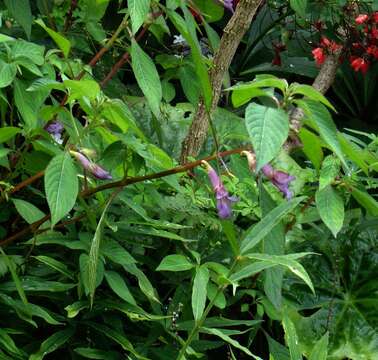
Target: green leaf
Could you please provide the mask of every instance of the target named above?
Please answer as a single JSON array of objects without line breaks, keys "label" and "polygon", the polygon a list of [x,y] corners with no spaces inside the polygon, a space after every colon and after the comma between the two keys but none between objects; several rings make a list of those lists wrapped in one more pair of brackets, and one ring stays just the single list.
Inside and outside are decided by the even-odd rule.
[{"label": "green leaf", "polygon": [[150,8],[150,4],[151,0],[129,0],[128,3],[128,7],[130,14],[132,29],[133,34],[134,34],[138,31],[140,27],[144,22],[148,13]]},{"label": "green leaf", "polygon": [[12,43],[11,53],[12,57],[16,60],[23,59],[28,59],[34,64],[39,66],[43,65],[45,61],[44,57],[44,53],[45,49],[44,47],[34,43],[22,40],[18,40]]},{"label": "green leaf", "polygon": [[41,219],[46,215],[41,211],[34,205],[26,201],[19,199],[12,199],[13,202],[18,212],[25,221],[29,224],[31,224]]},{"label": "green leaf", "polygon": [[289,118],[287,113],[281,109],[277,109],[264,106],[254,103],[247,106],[245,117],[246,125],[256,156],[256,171],[258,171],[278,154],[287,138],[289,131]]},{"label": "green leaf", "polygon": [[122,266],[136,263],[137,262],[124,247],[121,246],[117,241],[113,240],[107,240],[101,247],[101,254],[110,259],[114,263],[122,265]]},{"label": "green leaf", "polygon": [[58,222],[72,209],[75,204],[79,189],[76,170],[68,151],[54,157],[50,162],[46,170],[44,179],[45,189],[47,200],[51,213],[51,221],[53,226]]},{"label": "green leaf", "polygon": [[317,341],[308,359],[309,360],[327,360],[328,352],[329,335],[328,330],[322,337],[319,341]]},{"label": "green leaf", "polygon": [[146,97],[149,104],[154,115],[158,117],[160,113],[160,103],[162,99],[162,90],[159,76],[158,72],[154,63],[151,59],[142,49],[135,40],[132,40],[131,50],[132,64],[132,68],[138,84],[141,89]]},{"label": "green leaf", "polygon": [[302,357],[301,352],[299,346],[299,341],[297,333],[294,324],[288,316],[286,312],[284,312],[283,315],[283,319],[282,324],[284,328],[286,341],[288,345],[290,353],[290,359],[293,360],[302,360]]},{"label": "green leaf", "polygon": [[337,176],[339,175],[340,169],[340,163],[339,159],[334,157],[335,156],[327,156],[323,161],[319,179],[319,190],[320,190],[327,186],[332,184]]},{"label": "green leaf", "polygon": [[[205,104],[207,109],[210,109],[212,97],[212,90],[209,76],[205,60],[202,55],[201,50],[196,34],[196,24],[192,16],[189,12],[185,6],[183,6],[182,9],[185,15],[185,21],[176,11],[167,11],[168,15],[173,24],[189,45],[191,49],[191,53],[194,65],[194,69],[197,75],[198,82],[201,86],[202,94],[204,98]],[[194,100],[195,95],[191,97],[194,97],[190,101]],[[188,86],[188,91],[190,91]]]},{"label": "green leaf", "polygon": [[4,127],[0,128],[0,143],[3,143],[9,140],[15,136],[16,134],[21,133],[21,129],[16,127]]},{"label": "green leaf", "polygon": [[234,347],[242,351],[246,354],[252,357],[257,360],[262,360],[261,358],[251,353],[249,349],[243,346],[237,341],[233,339],[229,336],[224,333],[221,329],[217,329],[211,328],[202,327],[200,331],[209,334],[214,335],[220,338]]},{"label": "green leaf", "polygon": [[22,300],[23,304],[28,304],[28,301],[26,296],[24,287],[17,273],[17,270],[16,265],[12,258],[7,255],[4,251],[2,247],[0,247],[0,253],[1,253],[10,272],[12,277],[13,283],[12,285],[14,285],[18,293],[21,300]]},{"label": "green leaf", "polygon": [[65,264],[53,258],[44,255],[40,255],[38,256],[34,256],[35,259],[54,269],[67,277],[72,280],[76,280],[73,274],[68,268]]},{"label": "green leaf", "polygon": [[352,187],[352,195],[358,203],[364,207],[367,211],[370,214],[374,216],[378,216],[378,203],[370,194],[363,190],[360,190],[355,187]]},{"label": "green leaf", "polygon": [[245,255],[247,258],[261,261],[275,265],[280,265],[285,267],[289,270],[294,274],[303,280],[309,287],[314,294],[315,292],[314,287],[310,278],[308,274],[301,264],[294,260],[311,254],[312,253],[292,253],[294,254],[282,255],[256,254],[249,254]]},{"label": "green leaf", "polygon": [[79,347],[81,348],[77,348],[73,349],[75,353],[76,353],[83,357],[88,359],[109,360],[114,360],[119,359],[119,358],[116,352],[112,352],[98,349],[94,348],[87,348]]},{"label": "green leaf", "polygon": [[100,92],[100,86],[96,81],[92,80],[66,80],[62,83],[70,90],[70,94],[68,100],[69,102],[76,99],[80,99],[86,97],[92,100],[96,98]]},{"label": "green leaf", "polygon": [[346,169],[349,169],[344,157],[338,138],[338,134],[337,129],[327,108],[323,105],[321,103],[310,100],[297,100],[298,105],[303,109],[308,118],[314,121],[316,125],[316,130],[318,130],[321,137],[331,149],[339,158],[342,162]]},{"label": "green leaf", "polygon": [[181,255],[167,255],[161,262],[157,268],[156,271],[184,271],[192,269],[195,265],[190,262],[185,256]]},{"label": "green leaf", "polygon": [[63,53],[65,58],[67,58],[69,54],[71,46],[71,45],[70,41],[60,34],[46,26],[42,20],[38,19],[38,20],[34,21],[43,28],[49,35],[54,41]]},{"label": "green leaf", "polygon": [[304,19],[306,16],[306,14],[307,0],[290,0],[290,6],[298,15]]},{"label": "green leaf", "polygon": [[[4,350],[8,353],[13,356],[14,359],[20,359],[25,358],[25,355],[22,350],[18,348],[11,337],[10,337],[6,331],[0,328],[0,349]],[[0,354],[0,359],[1,357],[1,352]]]},{"label": "green leaf", "polygon": [[197,322],[201,317],[205,308],[207,295],[207,286],[209,279],[209,269],[203,265],[196,268],[196,273],[193,281],[192,296],[192,307],[194,318]]},{"label": "green leaf", "polygon": [[312,86],[308,85],[300,84],[293,83],[290,87],[289,92],[290,90],[291,95],[296,95],[298,94],[303,95],[314,101],[319,102],[320,102],[336,112],[336,110],[333,106],[327,99],[327,98]]},{"label": "green leaf", "polygon": [[316,205],[320,216],[325,225],[330,229],[335,238],[342,227],[344,219],[344,205],[342,197],[333,189],[330,184],[322,189],[317,191],[315,197],[316,201]]},{"label": "green leaf", "polygon": [[114,292],[116,294],[122,299],[133,305],[137,305],[137,304],[134,298],[131,293],[122,277],[121,278],[120,274],[114,271],[106,271],[105,274],[105,278],[107,281],[110,287]]},{"label": "green leaf", "polygon": [[279,205],[279,206],[272,210],[257,223],[247,230],[247,233],[242,241],[241,246],[241,255],[245,254],[252,248],[258,244],[276,225],[280,222],[282,218],[295,208],[305,197],[298,197],[286,202],[286,201]]},{"label": "green leaf", "polygon": [[69,328],[55,333],[51,336],[49,337],[42,343],[38,352],[33,354],[29,357],[29,360],[42,360],[44,357],[46,355],[53,352],[62,346],[73,336],[75,332],[73,328]]},{"label": "green leaf", "polygon": [[99,253],[102,235],[104,223],[106,217],[106,213],[112,203],[113,197],[111,197],[106,204],[96,228],[96,230],[93,239],[92,239],[88,262],[88,285],[90,298],[91,308],[93,305],[94,297],[97,284],[97,272],[98,264],[100,260],[99,257]]},{"label": "green leaf", "polygon": [[99,332],[120,345],[124,350],[129,351],[138,359],[145,360],[149,360],[136,352],[131,342],[119,331],[117,331],[107,326],[101,324],[97,322],[98,323],[89,323],[88,325],[92,327],[95,331]]},{"label": "green leaf", "polygon": [[267,92],[259,88],[247,88],[235,89],[231,88],[227,90],[233,89],[231,97],[232,103],[235,108],[239,107],[247,103],[252,99],[258,97],[271,97],[271,95]]},{"label": "green leaf", "polygon": [[257,75],[253,81],[245,83],[237,84],[225,90],[230,90],[239,91],[252,91],[256,89],[271,88],[278,88],[283,93],[285,93],[288,87],[287,80],[278,78],[272,75]]},{"label": "green leaf", "polygon": [[74,303],[70,305],[69,305],[64,308],[67,312],[67,317],[69,318],[73,318],[77,316],[81,310],[83,310],[89,307],[89,305],[87,301],[78,301]]},{"label": "green leaf", "polygon": [[32,19],[33,19],[30,5],[29,0],[4,0],[5,5],[10,13],[14,18],[21,26],[24,30],[29,40],[31,33]]},{"label": "green leaf", "polygon": [[6,87],[12,83],[14,78],[15,78],[17,71],[17,67],[15,63],[7,63],[1,60],[0,61],[0,88],[2,88]]}]

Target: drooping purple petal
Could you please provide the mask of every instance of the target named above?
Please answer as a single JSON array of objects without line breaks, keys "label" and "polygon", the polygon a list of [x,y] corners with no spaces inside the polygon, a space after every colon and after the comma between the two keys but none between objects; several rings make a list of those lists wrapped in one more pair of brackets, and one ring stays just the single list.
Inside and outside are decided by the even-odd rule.
[{"label": "drooping purple petal", "polygon": [[224,185],[215,170],[205,161],[201,162],[207,167],[208,175],[214,191],[217,205],[218,215],[221,219],[225,219],[232,216],[232,203],[238,201],[238,197],[230,196],[228,192],[225,188]]},{"label": "drooping purple petal", "polygon": [[282,171],[276,170],[269,164],[268,164],[264,166],[263,165],[262,170],[264,174],[272,183],[274,185],[285,195],[286,199],[290,199],[293,195],[294,194],[290,191],[289,186],[291,181],[295,180],[295,177],[288,174]]},{"label": "drooping purple petal", "polygon": [[83,167],[95,177],[99,179],[105,180],[108,179],[112,179],[112,178],[111,174],[100,166],[90,161],[86,156],[79,152],[74,151],[70,151],[73,156],[80,162]]}]

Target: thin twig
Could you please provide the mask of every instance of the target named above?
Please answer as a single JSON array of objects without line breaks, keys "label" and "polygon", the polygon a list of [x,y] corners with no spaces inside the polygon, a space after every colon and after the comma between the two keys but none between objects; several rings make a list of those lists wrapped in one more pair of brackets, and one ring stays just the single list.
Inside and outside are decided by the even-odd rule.
[{"label": "thin twig", "polygon": [[63,32],[66,33],[69,29],[71,27],[72,21],[73,13],[77,7],[78,5],[78,0],[71,0],[71,4],[68,12],[65,19],[64,29]]}]

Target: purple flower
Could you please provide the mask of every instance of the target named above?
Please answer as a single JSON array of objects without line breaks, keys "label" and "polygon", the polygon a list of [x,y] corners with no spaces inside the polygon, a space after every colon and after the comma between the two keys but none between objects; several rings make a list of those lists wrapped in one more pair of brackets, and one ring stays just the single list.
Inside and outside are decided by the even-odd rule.
[{"label": "purple flower", "polygon": [[233,13],[234,13],[234,5],[233,7],[234,0],[223,0],[223,6],[227,9]]},{"label": "purple flower", "polygon": [[55,121],[50,122],[45,128],[46,131],[54,138],[57,143],[62,144],[63,140],[61,137],[62,133],[64,129],[63,125],[58,121],[55,120]]},{"label": "purple flower", "polygon": [[221,180],[216,172],[206,161],[202,161],[202,164],[206,166],[208,173],[209,179],[212,185],[213,189],[215,193],[217,203],[218,215],[221,219],[225,219],[231,217],[232,213],[232,208],[231,210],[232,203],[238,201],[238,197],[230,196],[228,192],[225,188]]},{"label": "purple flower", "polygon": [[98,165],[90,161],[86,156],[79,152],[74,151],[70,151],[70,152],[81,164],[81,165],[95,177],[99,179],[112,179],[112,177],[110,173]]},{"label": "purple flower", "polygon": [[296,179],[295,178],[295,177],[288,174],[282,171],[276,170],[269,164],[266,165],[262,167],[262,171],[264,174],[272,183],[274,185],[285,195],[286,199],[290,199],[293,195],[292,191],[290,191],[289,186],[290,182]]}]

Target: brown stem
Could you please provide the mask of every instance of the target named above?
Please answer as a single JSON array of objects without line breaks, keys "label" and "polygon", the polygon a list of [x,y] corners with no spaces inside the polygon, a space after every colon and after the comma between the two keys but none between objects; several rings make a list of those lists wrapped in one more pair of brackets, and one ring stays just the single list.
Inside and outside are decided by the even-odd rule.
[{"label": "brown stem", "polygon": [[[214,57],[212,69],[210,73],[210,77],[213,93],[211,108],[209,112],[211,116],[218,104],[221,92],[222,84],[224,78],[229,68],[238,47],[244,35],[249,28],[253,18],[259,6],[263,0],[240,0],[234,14],[224,29],[223,35],[221,39],[219,47]],[[188,133],[182,144],[181,156],[180,159],[181,163],[186,163],[188,157],[197,155],[201,148],[207,136],[209,126],[208,115],[203,99],[200,102]]]},{"label": "brown stem", "polygon": [[[208,161],[213,160],[217,158],[239,153],[246,150],[250,150],[249,146],[241,148],[230,150],[215,154],[193,162],[164,171],[143,176],[133,177],[102,185],[92,189],[82,191],[78,196],[88,197],[98,192],[109,189],[115,188],[119,188],[119,190],[126,186],[148,180],[156,179],[179,173],[185,172],[198,166],[202,163],[203,160]],[[0,246],[5,246],[30,233],[37,232],[38,229],[42,224],[50,219],[51,215],[50,213],[43,218],[12,235],[0,242]],[[86,215],[82,215],[63,223],[55,226],[59,228],[77,221],[83,218]],[[49,229],[43,229],[39,233],[47,230]]]},{"label": "brown stem", "polygon": [[[100,83],[100,87],[105,87],[107,84],[114,76],[127,61],[128,63],[128,61],[130,57],[130,54],[127,50],[122,56],[113,66],[109,72],[106,76]],[[146,23],[135,39],[137,43],[138,42],[139,42],[145,34],[152,23]],[[152,18],[155,19],[161,15],[162,15],[162,12],[157,12],[152,14]]]}]

